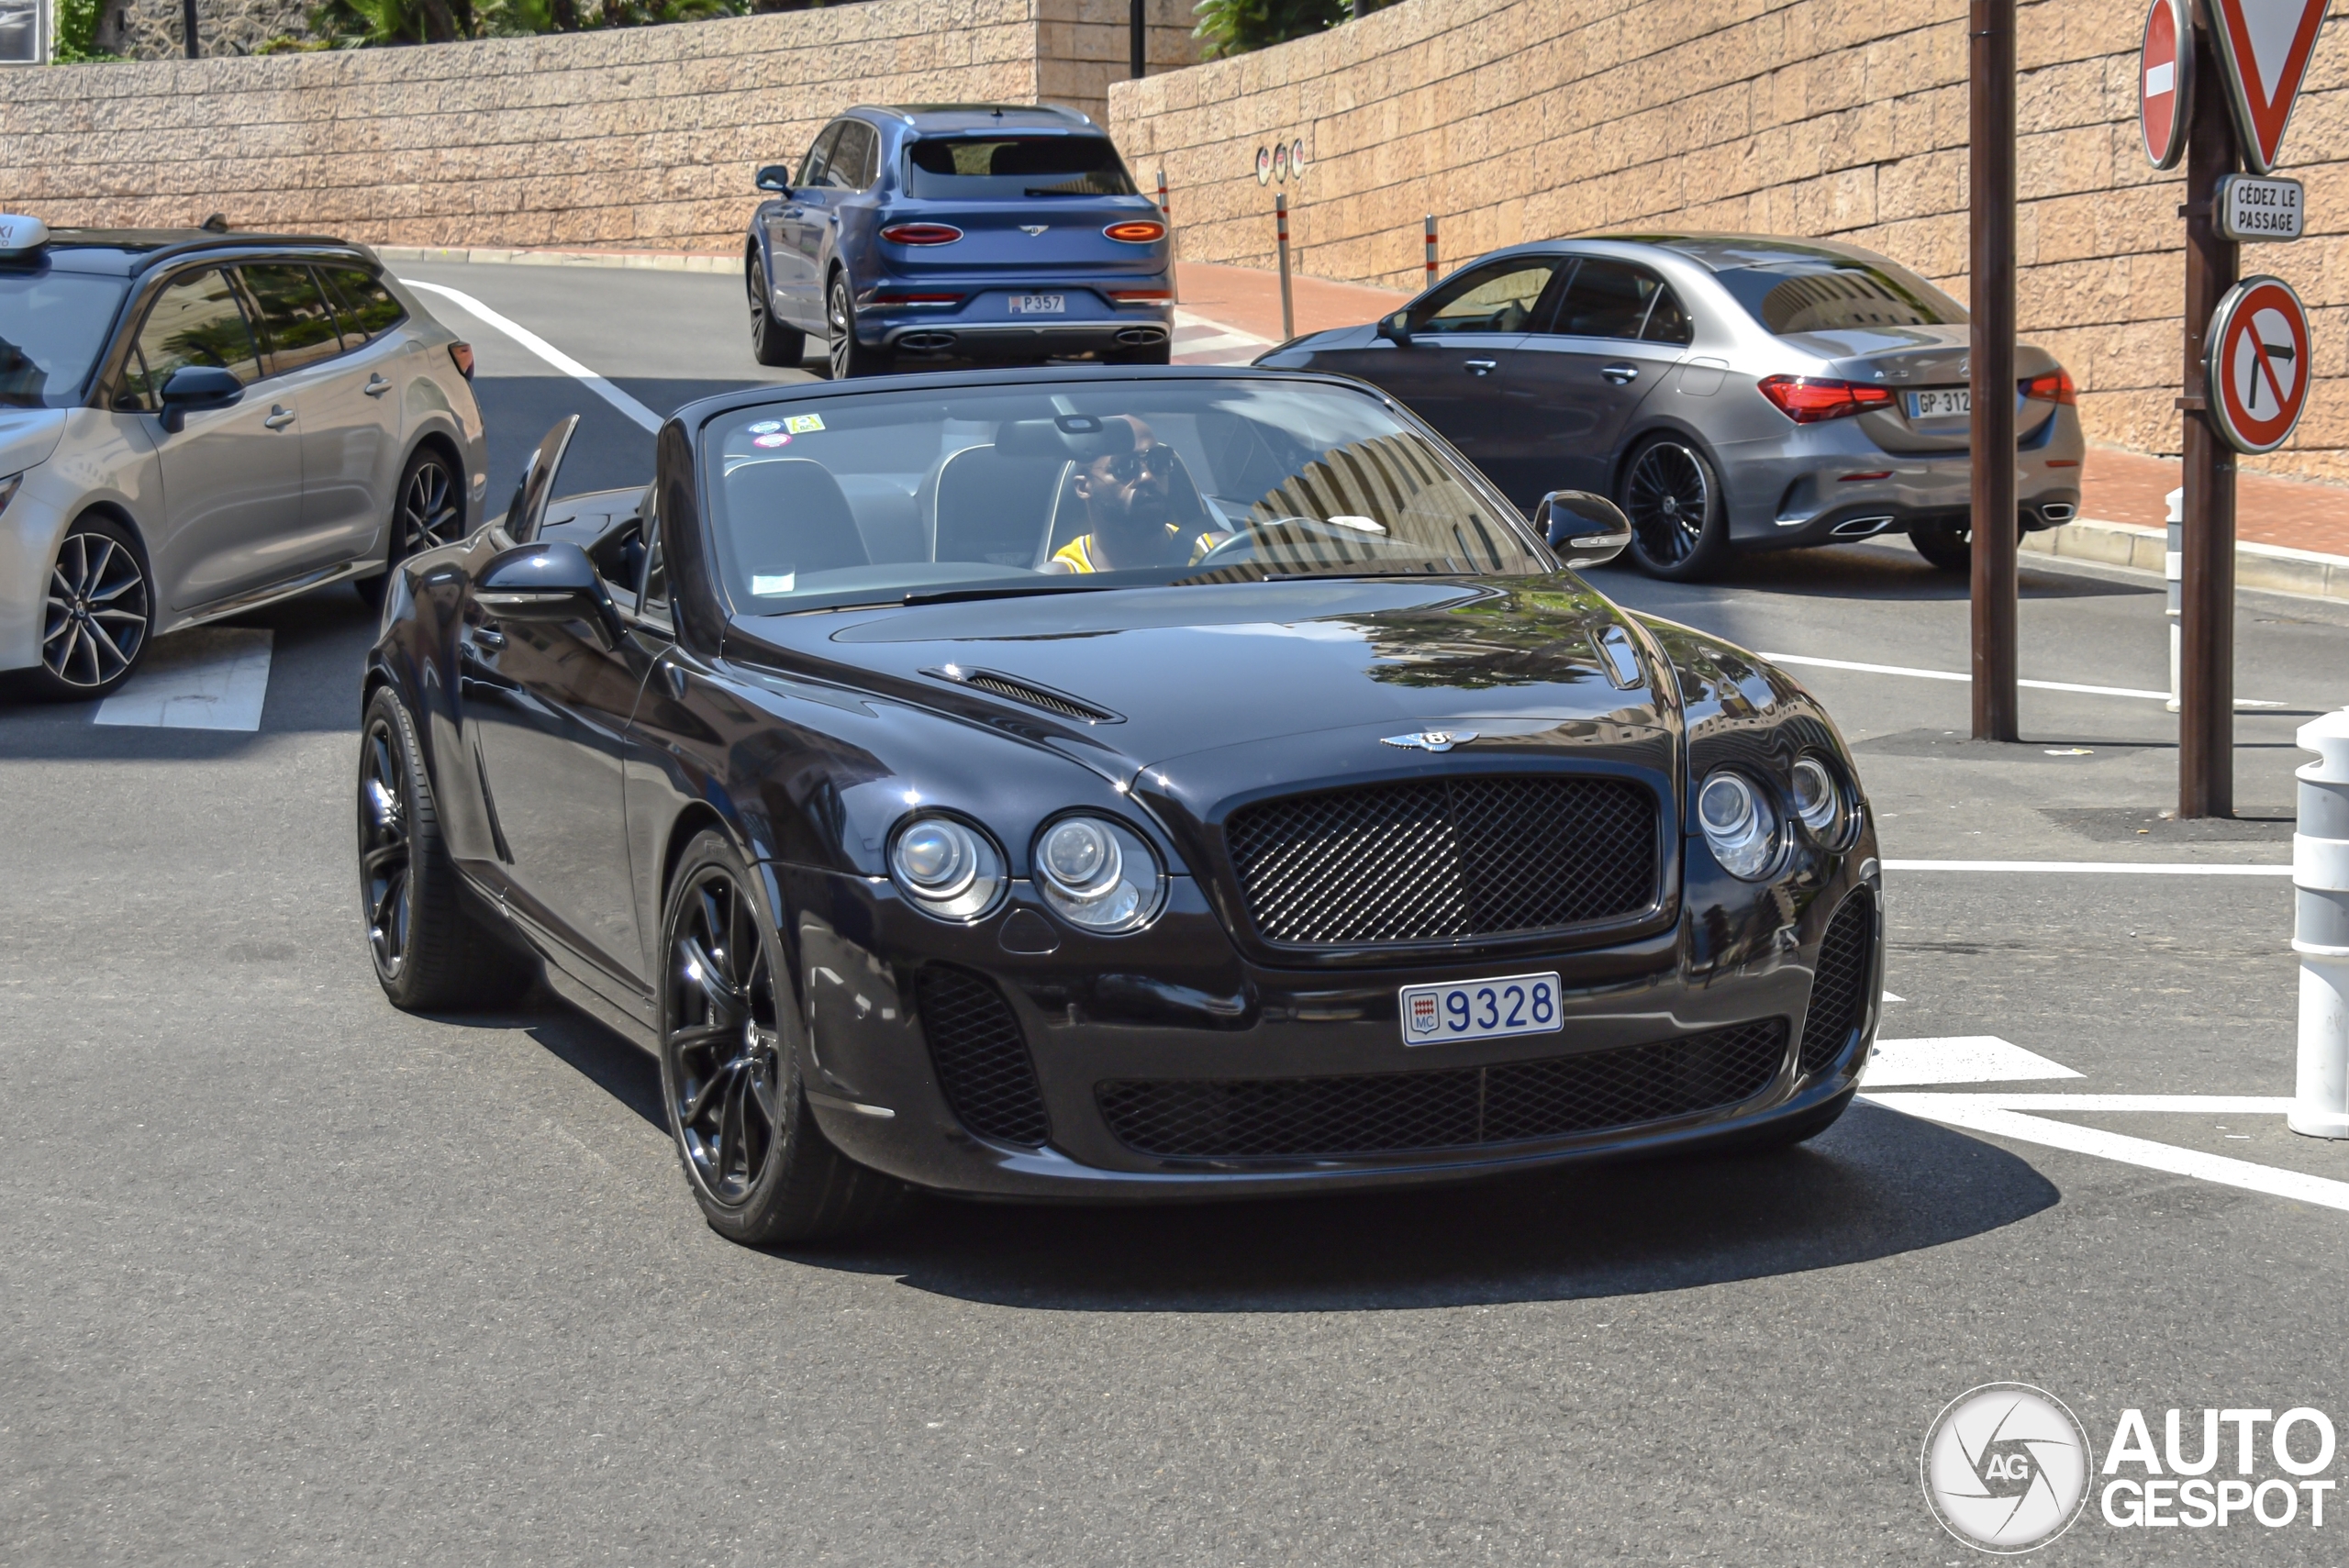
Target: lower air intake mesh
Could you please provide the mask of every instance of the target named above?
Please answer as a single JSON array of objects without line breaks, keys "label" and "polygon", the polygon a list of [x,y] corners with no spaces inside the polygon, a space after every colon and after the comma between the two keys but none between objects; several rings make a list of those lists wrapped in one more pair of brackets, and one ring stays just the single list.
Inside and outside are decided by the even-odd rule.
[{"label": "lower air intake mesh", "polygon": [[1097,1101],[1112,1133],[1130,1150],[1154,1156],[1226,1159],[1330,1157],[1458,1149],[1628,1128],[1740,1104],[1762,1093],[1776,1079],[1786,1053],[1787,1024],[1771,1019],[1669,1041],[1499,1066],[1318,1078],[1104,1082],[1097,1086]]},{"label": "lower air intake mesh", "polygon": [[965,1128],[978,1135],[1013,1144],[1041,1146],[1049,1140],[1049,1126],[1032,1063],[1016,1017],[991,981],[960,970],[928,965],[918,973],[918,996],[923,1028],[940,1082],[952,1109]]},{"label": "lower air intake mesh", "polygon": [[1869,891],[1854,891],[1838,909],[1823,937],[1800,1046],[1799,1068],[1806,1074],[1823,1071],[1837,1062],[1865,1016],[1875,925],[1874,898]]}]

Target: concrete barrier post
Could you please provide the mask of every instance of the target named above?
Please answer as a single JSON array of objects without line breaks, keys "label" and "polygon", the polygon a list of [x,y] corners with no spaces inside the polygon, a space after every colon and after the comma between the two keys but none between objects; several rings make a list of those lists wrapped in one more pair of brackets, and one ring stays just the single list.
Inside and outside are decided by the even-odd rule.
[{"label": "concrete barrier post", "polygon": [[2294,839],[2293,874],[2297,907],[2293,948],[2301,961],[2296,1094],[2287,1124],[2297,1133],[2349,1140],[2349,708],[2313,720],[2297,732],[2298,746],[2319,753],[2321,760],[2298,769],[2298,828]]},{"label": "concrete barrier post", "polygon": [[1168,277],[1172,302],[1179,305],[1179,279],[1174,232],[1172,220],[1166,172],[1162,168],[1156,172],[1157,201],[1162,221],[1166,227],[1169,261]]},{"label": "concrete barrier post", "polygon": [[1275,210],[1283,338],[1284,342],[1295,337],[1288,218],[1286,194],[1275,194]]},{"label": "concrete barrier post", "polygon": [[2165,573],[2166,581],[2166,614],[2169,623],[2169,712],[2181,711],[2180,694],[2182,646],[2182,536],[2184,491],[2182,487],[2167,493]]},{"label": "concrete barrier post", "polygon": [[1436,283],[1438,270],[1438,237],[1437,219],[1434,214],[1427,214],[1424,219],[1424,247],[1425,285],[1431,287]]}]

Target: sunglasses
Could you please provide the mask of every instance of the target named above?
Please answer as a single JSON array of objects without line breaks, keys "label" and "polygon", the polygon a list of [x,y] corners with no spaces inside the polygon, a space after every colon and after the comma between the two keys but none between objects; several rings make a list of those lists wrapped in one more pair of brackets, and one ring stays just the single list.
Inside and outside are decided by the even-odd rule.
[{"label": "sunglasses", "polygon": [[1129,484],[1144,476],[1158,478],[1172,476],[1176,457],[1172,448],[1162,446],[1153,447],[1113,455],[1106,459],[1110,476],[1121,484]]}]

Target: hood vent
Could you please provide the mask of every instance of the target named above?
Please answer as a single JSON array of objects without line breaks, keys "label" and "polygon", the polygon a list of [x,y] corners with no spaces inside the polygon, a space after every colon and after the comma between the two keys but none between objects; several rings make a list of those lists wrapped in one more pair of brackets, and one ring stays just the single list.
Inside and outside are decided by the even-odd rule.
[{"label": "hood vent", "polygon": [[1063,717],[1087,724],[1122,723],[1122,716],[1075,697],[1030,682],[995,672],[948,666],[924,673],[989,693],[995,696],[1048,711]]}]

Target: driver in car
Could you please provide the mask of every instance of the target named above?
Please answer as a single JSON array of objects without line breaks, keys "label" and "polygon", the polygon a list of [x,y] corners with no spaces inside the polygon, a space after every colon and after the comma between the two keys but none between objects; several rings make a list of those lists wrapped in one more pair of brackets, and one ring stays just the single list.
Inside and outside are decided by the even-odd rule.
[{"label": "driver in car", "polygon": [[1081,573],[1192,563],[1231,535],[1198,527],[1207,520],[1204,507],[1174,447],[1159,442],[1150,427],[1138,417],[1119,415],[1101,421],[1102,440],[1110,450],[1097,453],[1075,473],[1072,482],[1074,495],[1085,506],[1087,530],[1053,553],[1043,569],[1049,573]]}]

